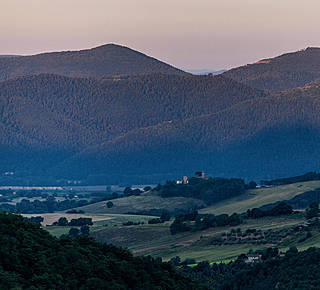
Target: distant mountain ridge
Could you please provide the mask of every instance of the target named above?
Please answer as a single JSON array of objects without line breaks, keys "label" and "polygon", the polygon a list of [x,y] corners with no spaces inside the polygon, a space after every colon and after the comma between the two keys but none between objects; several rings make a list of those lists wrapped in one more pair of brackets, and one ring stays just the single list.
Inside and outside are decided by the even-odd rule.
[{"label": "distant mountain ridge", "polygon": [[216,75],[221,74],[227,71],[228,70],[218,70],[202,69],[187,69],[184,71],[191,73],[195,75],[204,75],[209,74]]},{"label": "distant mountain ridge", "polygon": [[125,167],[127,172],[135,172],[142,174],[144,170],[149,172],[156,163],[157,173],[165,172],[165,168],[169,168],[178,174],[189,168],[196,170],[197,166],[205,168],[214,175],[233,176],[243,176],[254,178],[284,176],[288,174],[288,165],[292,173],[298,173],[320,167],[320,159],[317,157],[320,153],[318,145],[320,141],[320,86],[316,85],[308,88],[300,89],[306,91],[303,96],[295,96],[289,91],[279,95],[270,96],[265,98],[255,98],[241,102],[224,110],[215,113],[170,123],[165,123],[146,128],[141,128],[93,148],[89,148],[80,154],[74,156],[59,168],[75,167],[75,164],[86,164],[86,168],[90,171],[90,167],[101,173],[111,171],[120,173]]},{"label": "distant mountain ridge", "polygon": [[20,76],[33,75],[45,73],[50,74],[56,74],[73,77],[90,77],[99,78],[104,76],[125,75],[133,75],[151,73],[155,72],[171,74],[186,74],[185,72],[165,63],[148,56],[144,54],[126,47],[114,44],[105,45],[90,49],[75,51],[69,51],[46,53],[36,55],[15,57],[8,57],[0,58],[0,80],[6,80]]},{"label": "distant mountain ridge", "polygon": [[[94,49],[75,52],[50,53],[27,57],[4,58],[0,60],[0,182],[21,184],[35,180],[41,184],[73,179],[95,184],[104,184],[116,182],[163,182],[165,178],[191,174],[197,170],[202,169],[215,176],[240,177],[260,180],[300,174],[304,172],[320,169],[320,113],[320,49],[312,48],[271,59],[265,59],[255,64],[233,69],[217,76],[209,75],[196,76],[186,73],[131,49],[115,45],[106,45]],[[4,176],[4,172],[14,172],[13,176]]]},{"label": "distant mountain ridge", "polygon": [[268,59],[264,59],[252,64],[232,69],[224,73],[225,76],[246,84],[249,86],[259,89],[275,92],[281,91],[303,86],[320,78],[320,48],[310,47],[306,49],[291,53],[287,53],[277,57]]},{"label": "distant mountain ridge", "polygon": [[[1,171],[18,171],[24,168],[29,168],[30,173],[44,169],[48,170],[60,162],[86,149],[121,137],[133,130],[153,126],[163,123],[171,124],[179,120],[183,120],[222,110],[236,103],[253,98],[265,96],[263,92],[253,89],[221,76],[205,76],[150,74],[146,75],[117,77],[107,77],[100,79],[71,78],[62,76],[42,74],[34,76],[27,76],[0,82],[0,144],[2,148],[0,155],[2,162]],[[75,169],[70,167],[70,171],[67,175]],[[81,170],[86,168],[81,166]]]}]

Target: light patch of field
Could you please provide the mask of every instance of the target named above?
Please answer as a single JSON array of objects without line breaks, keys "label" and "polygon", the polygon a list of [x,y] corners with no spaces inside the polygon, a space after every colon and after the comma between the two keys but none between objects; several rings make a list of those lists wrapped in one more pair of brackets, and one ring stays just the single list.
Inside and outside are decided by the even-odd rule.
[{"label": "light patch of field", "polygon": [[[92,215],[80,214],[72,214],[56,213],[54,218],[57,218],[57,220],[61,217],[66,217],[69,221],[73,218],[77,218],[81,217],[92,218],[94,224],[90,228],[90,233],[98,232],[105,229],[112,229],[115,227],[122,226],[122,223],[130,221],[137,223],[138,222],[147,224],[148,220],[155,218],[152,216],[130,215],[118,214]],[[71,227],[67,226],[66,227],[56,226],[50,226],[52,223],[51,219],[47,225],[43,224],[45,230],[46,230],[51,234],[55,236],[59,237],[63,234],[67,234]],[[41,214],[45,219],[49,215],[54,215],[52,214]],[[31,214],[30,216],[36,216]]]},{"label": "light patch of field", "polygon": [[69,221],[72,219],[77,219],[81,217],[84,218],[92,218],[92,220],[93,222],[109,220],[110,219],[113,217],[101,215],[96,215],[76,214],[68,214],[61,212],[58,213],[54,213],[36,214],[22,214],[22,216],[30,218],[30,217],[35,216],[41,216],[45,219],[44,220],[42,223],[43,226],[51,225],[54,222],[58,221],[60,217],[66,217],[68,220]]},{"label": "light patch of field", "polygon": [[108,208],[105,201],[81,207],[79,209],[83,210],[87,213],[102,214],[116,214],[138,213],[144,211],[155,210],[153,209],[173,211],[176,209],[190,209],[196,207],[204,206],[204,202],[200,200],[190,198],[178,197],[167,198],[163,198],[157,195],[150,193],[146,193],[139,196],[133,196],[111,200],[114,205],[112,208]]},{"label": "light patch of field", "polygon": [[266,248],[262,246],[250,245],[230,245],[226,246],[210,246],[195,248],[197,247],[192,247],[188,249],[176,248],[171,251],[155,253],[154,257],[161,256],[165,262],[176,256],[178,256],[183,260],[190,258],[194,259],[198,262],[206,260],[212,262],[223,262],[230,261],[236,259],[240,255],[244,253],[248,253],[250,249],[255,250]]},{"label": "light patch of field", "polygon": [[217,203],[209,207],[200,210],[199,213],[206,213],[219,214],[226,213],[231,214],[235,212],[240,213],[247,211],[247,209],[252,208],[257,208],[266,204],[273,203],[279,201],[291,199],[297,195],[320,187],[320,181],[308,181],[310,182],[297,183],[269,188],[261,188],[247,191],[246,193],[240,196]]}]

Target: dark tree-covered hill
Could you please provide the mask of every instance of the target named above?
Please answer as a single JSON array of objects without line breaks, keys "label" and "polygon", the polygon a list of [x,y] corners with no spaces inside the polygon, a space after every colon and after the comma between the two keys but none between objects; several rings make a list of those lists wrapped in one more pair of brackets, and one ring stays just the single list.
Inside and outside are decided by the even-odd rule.
[{"label": "dark tree-covered hill", "polygon": [[320,248],[310,248],[304,251],[298,252],[297,248],[291,247],[286,253],[280,256],[278,248],[268,248],[261,252],[263,261],[254,263],[245,263],[244,260],[247,256],[243,255],[239,256],[237,260],[228,264],[221,263],[211,265],[205,261],[200,263],[195,267],[183,267],[183,271],[191,277],[205,283],[213,289],[222,290],[228,290],[232,289],[243,290],[257,290],[280,289],[287,290],[291,289],[308,290],[314,290],[319,289],[320,276],[319,272],[320,262]]},{"label": "dark tree-covered hill", "polygon": [[126,250],[110,245],[101,244],[85,236],[81,236],[75,239],[69,238],[58,239],[41,229],[39,225],[25,221],[22,217],[11,214],[0,213],[0,289],[7,289],[115,289],[147,289],[204,289],[177,273],[170,265],[155,261],[150,257],[133,257],[131,253]]},{"label": "dark tree-covered hill", "polygon": [[171,172],[182,174],[188,170],[189,174],[200,168],[206,168],[212,175],[235,176],[256,178],[282,176],[287,176],[320,168],[319,154],[320,130],[320,86],[315,85],[299,89],[302,93],[296,94],[297,90],[263,98],[256,98],[245,101],[218,112],[188,119],[175,121],[133,130],[124,135],[94,147],[90,147],[63,163],[59,170],[81,164],[81,168],[86,167],[87,174],[94,169],[99,173],[124,171],[139,174],[152,171],[158,173],[165,172],[166,168],[170,168]]},{"label": "dark tree-covered hill", "polygon": [[261,91],[253,89],[221,76],[216,77],[183,75],[150,74],[137,76],[95,79],[73,78],[54,75],[46,75],[28,76],[0,82],[0,145],[2,149],[0,153],[1,163],[0,172],[23,170],[33,171],[54,166],[58,162],[90,147],[118,138],[131,131],[163,123],[169,124],[175,120],[182,120],[219,111],[239,102],[250,99],[265,96]]},{"label": "dark tree-covered hill", "polygon": [[253,64],[251,64],[230,70],[224,73],[225,76],[246,84],[252,87],[265,90],[276,92],[303,86],[320,78],[320,48],[313,48],[312,47],[293,53],[288,53],[275,58],[265,59]]},{"label": "dark tree-covered hill", "polygon": [[34,75],[44,73],[49,73],[75,77],[97,77],[119,75],[132,75],[156,72],[168,74],[186,74],[186,73],[163,62],[139,52],[123,46],[112,44],[108,44],[94,48],[77,51],[69,51],[46,53],[36,55],[28,56],[10,57],[0,58],[0,80],[5,80],[19,76]]}]

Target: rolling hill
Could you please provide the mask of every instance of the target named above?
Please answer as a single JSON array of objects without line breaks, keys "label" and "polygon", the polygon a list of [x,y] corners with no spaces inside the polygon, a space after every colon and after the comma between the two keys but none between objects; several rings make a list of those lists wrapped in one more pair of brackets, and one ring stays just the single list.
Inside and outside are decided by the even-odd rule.
[{"label": "rolling hill", "polygon": [[215,113],[137,129],[114,139],[89,148],[67,160],[58,169],[62,172],[66,168],[73,167],[77,164],[86,169],[88,173],[94,169],[97,173],[110,172],[115,172],[119,174],[123,171],[138,174],[145,172],[164,173],[168,167],[177,174],[191,174],[199,168],[205,168],[213,176],[235,176],[251,178],[272,178],[276,176],[286,176],[314,170],[320,167],[318,156],[320,152],[317,145],[320,140],[320,118],[318,113],[320,109],[320,86],[314,85],[263,98],[254,98],[234,105]]},{"label": "rolling hill", "polygon": [[[2,161],[0,168],[0,183],[26,183],[21,178],[28,176],[28,181],[40,176],[42,181],[49,178],[50,183],[66,179],[82,180],[87,183],[106,184],[115,182],[136,183],[156,183],[164,180],[169,176],[175,178],[182,175],[191,175],[195,170],[205,169],[211,176],[240,177],[251,179],[264,179],[295,175],[319,169],[320,118],[318,113],[320,108],[319,61],[320,49],[310,48],[228,71],[218,76],[193,76],[125,47],[106,45],[97,48],[75,52],[50,53],[33,56],[0,59],[0,157]],[[14,172],[14,176],[4,176],[4,172]]]},{"label": "rolling hill", "polygon": [[225,76],[246,84],[249,86],[260,89],[276,92],[290,89],[303,86],[320,78],[320,48],[310,47],[309,48],[292,53],[287,53],[277,57],[268,59],[264,59],[252,64],[232,69],[224,73]]},{"label": "rolling hill", "polygon": [[111,245],[101,244],[86,236],[81,236],[77,238],[66,237],[61,239],[55,238],[35,224],[24,220],[21,216],[4,213],[0,213],[0,239],[1,243],[0,256],[0,274],[1,278],[0,289],[74,289],[157,289],[206,289],[194,283],[177,272],[169,265],[158,262],[149,257],[133,257],[129,251]]},{"label": "rolling hill", "polygon": [[222,110],[236,103],[252,98],[265,96],[261,91],[253,89],[221,76],[212,77],[204,76],[153,74],[146,75],[96,79],[71,78],[62,76],[42,74],[35,76],[27,76],[0,82],[0,113],[1,117],[0,136],[2,167],[0,171],[9,171],[26,170],[31,171],[52,167],[57,163],[91,146],[95,146],[122,136],[130,131],[163,123],[169,124],[175,120],[182,120]]},{"label": "rolling hill", "polygon": [[28,56],[10,57],[0,58],[0,80],[6,80],[20,76],[33,75],[45,73],[50,74],[56,74],[74,77],[92,77],[99,78],[104,76],[123,75],[132,75],[156,72],[168,74],[186,74],[186,73],[165,63],[148,56],[144,54],[126,47],[114,44],[107,44],[95,48],[77,51],[70,51],[46,53]]}]

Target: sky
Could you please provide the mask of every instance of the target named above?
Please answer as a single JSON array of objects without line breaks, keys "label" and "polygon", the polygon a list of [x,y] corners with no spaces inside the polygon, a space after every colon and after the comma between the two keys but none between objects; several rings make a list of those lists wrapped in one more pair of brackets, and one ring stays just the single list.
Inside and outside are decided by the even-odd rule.
[{"label": "sky", "polygon": [[320,46],[319,28],[320,24],[320,0],[314,0],[203,0],[14,0],[0,0],[0,54],[19,54],[26,55],[52,51],[75,50],[94,47],[108,43],[114,43],[124,45],[142,52],[183,69],[208,69],[212,70],[227,69],[284,53],[299,50],[311,46]]}]

